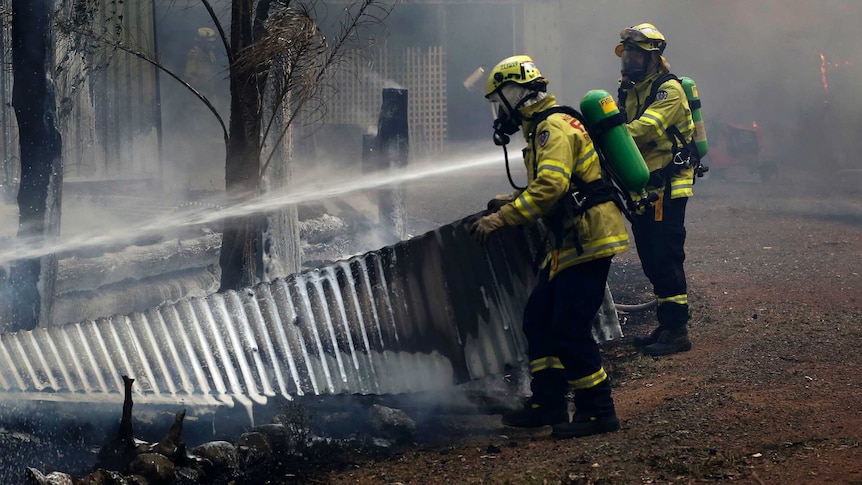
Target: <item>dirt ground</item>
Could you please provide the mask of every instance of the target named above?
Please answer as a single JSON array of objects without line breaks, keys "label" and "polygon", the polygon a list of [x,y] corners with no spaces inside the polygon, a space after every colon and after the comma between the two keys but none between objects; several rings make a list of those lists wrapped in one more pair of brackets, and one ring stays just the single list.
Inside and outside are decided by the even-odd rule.
[{"label": "dirt ground", "polygon": [[[534,484],[727,483],[833,483],[862,484],[862,393],[859,382],[862,365],[862,192],[859,176],[818,180],[814,174],[785,170],[778,180],[766,185],[742,172],[723,180],[708,175],[697,184],[688,211],[687,271],[692,318],[690,327],[693,349],[686,353],[659,358],[641,356],[630,343],[631,336],[649,332],[654,326],[653,314],[623,315],[624,339],[603,345],[604,364],[611,375],[622,429],[615,433],[572,440],[551,439],[550,428],[523,430],[501,427],[498,415],[441,416],[434,425],[434,436],[392,454],[372,457],[352,456],[343,467],[315,478],[319,483],[493,483]],[[440,186],[471,195],[458,199],[469,213],[501,187],[498,171],[491,182],[468,176],[412,189],[411,202],[418,212],[440,200]],[[615,259],[611,287],[618,302],[648,297],[650,291],[638,265],[634,249]]]}]

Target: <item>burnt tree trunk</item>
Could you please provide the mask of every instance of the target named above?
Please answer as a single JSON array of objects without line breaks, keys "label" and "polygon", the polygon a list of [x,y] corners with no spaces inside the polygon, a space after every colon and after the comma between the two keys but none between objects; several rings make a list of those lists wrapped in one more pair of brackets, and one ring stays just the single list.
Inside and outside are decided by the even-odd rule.
[{"label": "burnt tree trunk", "polygon": [[[267,115],[273,117],[273,128],[269,134],[269,139],[264,140],[266,151],[274,153],[274,159],[281,163],[272,163],[262,175],[260,182],[260,194],[264,196],[273,192],[288,191],[292,188],[293,168],[292,133],[287,131],[285,136],[279,137],[286,130],[292,130],[288,125],[290,116],[290,103],[286,100],[280,103],[276,97],[285,89],[285,74],[288,68],[283,60],[279,60],[274,67],[278,75],[269,76],[264,105],[269,111]],[[301,268],[302,254],[297,205],[290,205],[269,212],[265,215],[261,232],[262,247],[258,257],[262,282],[267,282],[299,272]]]},{"label": "burnt tree trunk", "polygon": [[[49,0],[12,0],[12,19],[11,24],[13,83],[12,105],[15,110],[19,133],[21,173],[18,197],[19,217],[18,236],[30,238],[35,241],[46,241],[58,235],[60,227],[61,192],[62,176],[61,137],[56,120],[56,102],[52,79],[54,62],[54,49],[50,15],[53,1]],[[54,254],[40,258],[34,258],[17,261],[10,274],[13,298],[12,330],[33,329],[41,322],[51,322],[51,305],[57,262]]]},{"label": "burnt tree trunk", "polygon": [[[227,194],[230,200],[241,201],[255,196],[259,178],[261,143],[261,117],[262,95],[266,81],[266,69],[248,68],[239,69],[236,65],[231,65],[230,72],[231,110],[229,126],[229,139],[227,144],[225,177]],[[252,214],[225,220],[220,258],[221,274],[220,291],[235,290],[256,284],[261,278],[257,255],[261,246],[260,215]],[[233,0],[232,7],[230,42],[232,52],[239,53],[251,46],[260,35],[263,23],[269,10],[269,0],[258,2],[255,8],[254,0]]]}]

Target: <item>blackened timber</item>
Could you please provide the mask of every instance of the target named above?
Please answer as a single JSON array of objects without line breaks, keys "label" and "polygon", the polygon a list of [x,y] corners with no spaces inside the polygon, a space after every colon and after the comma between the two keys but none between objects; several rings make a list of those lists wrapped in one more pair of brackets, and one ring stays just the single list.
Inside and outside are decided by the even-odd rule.
[{"label": "blackened timber", "polygon": [[[378,124],[377,145],[380,151],[379,156],[383,157],[383,170],[394,170],[405,167],[408,163],[409,149],[408,102],[408,94],[406,89],[384,88],[382,92],[382,104]],[[383,188],[378,191],[379,205],[379,222],[383,229],[396,235],[400,239],[406,236],[406,224],[404,194],[404,189],[399,183],[395,185]]]}]

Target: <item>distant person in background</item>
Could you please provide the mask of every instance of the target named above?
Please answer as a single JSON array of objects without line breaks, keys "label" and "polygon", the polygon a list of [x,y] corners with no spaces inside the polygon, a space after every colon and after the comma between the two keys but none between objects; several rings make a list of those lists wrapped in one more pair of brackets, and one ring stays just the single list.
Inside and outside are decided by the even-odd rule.
[{"label": "distant person in background", "polygon": [[[219,126],[217,119],[206,105],[198,99],[185,94],[181,109],[182,125],[177,127],[177,133],[184,141],[181,148],[186,165],[184,170],[189,176],[189,190],[223,190],[225,144],[222,131]],[[194,45],[187,53],[183,79],[193,88],[206,98],[223,119],[227,118],[228,87],[223,78],[222,59],[219,55],[224,53],[217,33],[213,28],[202,27],[196,30]]]},{"label": "distant person in background", "polygon": [[658,302],[657,313],[658,327],[648,335],[634,338],[634,345],[648,355],[661,356],[690,350],[692,345],[688,335],[687,325],[690,317],[684,268],[686,231],[684,224],[687,201],[693,194],[694,170],[686,161],[686,154],[674,134],[690,145],[694,132],[694,124],[687,98],[680,82],[669,74],[669,66],[663,54],[667,44],[664,35],[651,24],[644,23],[622,30],[620,42],[614,52],[621,60],[621,75],[618,105],[626,117],[626,126],[638,147],[650,172],[646,190],[658,193],[659,199],[642,213],[632,215],[632,230],[638,254],[645,274],[651,282]]},{"label": "distant person in background", "polygon": [[[628,249],[629,241],[621,212],[612,199],[606,197],[599,158],[585,127],[576,117],[554,110],[557,105],[555,96],[547,92],[547,82],[530,57],[521,55],[504,59],[491,71],[485,92],[495,115],[495,139],[508,141],[508,136],[521,130],[527,143],[523,158],[529,179],[526,188],[514,197],[496,197],[494,203],[504,202],[498,210],[482,217],[471,228],[471,234],[480,243],[485,243],[492,232],[502,227],[535,224],[541,219],[549,229],[548,251],[524,310],[522,326],[528,343],[532,394],[524,408],[503,414],[502,425],[528,428],[553,425],[552,437],[571,438],[616,431],[620,425],[615,410],[610,380],[603,366],[600,350],[592,332],[592,322],[603,303],[612,256]],[[575,413],[570,421],[566,396],[571,389],[574,393]],[[581,196],[577,204],[572,194],[576,186]]]},{"label": "distant person in background", "polygon": [[216,51],[217,42],[217,34],[212,28],[202,27],[197,30],[194,45],[187,54],[185,63],[184,80],[206,97],[212,102],[215,94],[214,88],[218,71]]}]

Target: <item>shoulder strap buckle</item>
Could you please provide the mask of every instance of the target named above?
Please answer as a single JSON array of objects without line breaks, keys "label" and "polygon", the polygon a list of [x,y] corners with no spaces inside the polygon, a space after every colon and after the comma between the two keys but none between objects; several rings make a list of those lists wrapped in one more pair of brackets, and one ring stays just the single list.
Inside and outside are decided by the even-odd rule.
[{"label": "shoulder strap buckle", "polygon": [[675,154],[672,161],[673,165],[681,166],[686,168],[691,166],[691,156],[688,152],[688,150],[678,150]]}]

